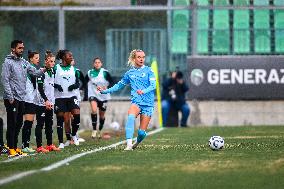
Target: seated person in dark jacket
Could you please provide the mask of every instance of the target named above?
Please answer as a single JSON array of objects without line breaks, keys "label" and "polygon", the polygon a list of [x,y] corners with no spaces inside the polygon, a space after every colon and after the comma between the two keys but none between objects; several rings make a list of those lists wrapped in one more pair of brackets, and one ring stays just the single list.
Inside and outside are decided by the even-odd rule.
[{"label": "seated person in dark jacket", "polygon": [[182,72],[178,71],[174,71],[176,72],[172,72],[171,77],[166,80],[163,84],[162,105],[162,110],[163,124],[165,125],[167,122],[169,112],[171,107],[173,107],[182,112],[182,118],[180,123],[181,127],[186,127],[187,125],[187,121],[190,113],[190,109],[188,105],[185,100],[185,94],[188,90],[189,88],[184,81]]}]

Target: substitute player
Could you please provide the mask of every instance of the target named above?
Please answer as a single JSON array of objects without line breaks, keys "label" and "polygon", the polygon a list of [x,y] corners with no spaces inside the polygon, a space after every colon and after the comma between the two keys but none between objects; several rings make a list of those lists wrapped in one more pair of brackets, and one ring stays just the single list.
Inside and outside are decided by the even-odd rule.
[{"label": "substitute player", "polygon": [[[71,123],[73,119],[71,112],[65,112],[64,115],[64,126],[66,138],[67,139],[64,145],[65,147],[70,145],[73,144],[74,144],[74,142],[71,138]],[[84,90],[85,86],[85,79],[83,74],[82,71],[76,68],[79,75],[80,84],[80,88],[76,89],[75,90],[77,94],[77,96],[76,94],[79,104],[81,101],[81,95],[80,90]],[[80,143],[81,142],[85,142],[85,139],[79,137],[78,133],[77,132],[77,137]],[[71,63],[72,66],[75,66],[75,61],[73,58],[73,61]]]},{"label": "substitute player", "polygon": [[[24,100],[24,108],[25,106],[24,113],[24,123],[22,131],[22,151],[25,153],[33,153],[36,151],[35,150],[29,147],[31,132],[31,128],[32,128],[37,109],[36,103],[37,99],[37,91],[36,76],[30,75],[32,74],[27,74],[26,88],[25,92],[26,94]],[[39,65],[40,57],[38,52],[36,51],[28,51],[28,58],[31,66],[36,67]]]},{"label": "substitute player", "polygon": [[[99,86],[97,89],[103,94],[111,93],[120,90],[128,84],[130,84],[131,90],[131,105],[128,111],[128,118],[125,127],[126,136],[127,142],[127,146],[124,150],[131,150],[136,148],[143,140],[146,136],[146,130],[151,119],[153,113],[154,107],[154,91],[156,87],[156,80],[153,72],[150,67],[144,65],[145,59],[145,53],[141,50],[131,50],[129,57],[128,65],[132,67],[126,72],[121,80],[111,88],[104,90],[104,87]],[[138,132],[137,140],[133,146],[132,141],[134,130],[135,119],[140,113],[140,124]]]},{"label": "substitute player", "polygon": [[[100,58],[96,57],[93,61],[93,68],[89,70],[86,76],[86,80],[88,89],[88,98],[90,103],[91,109],[91,113],[92,125],[93,129],[91,137],[94,138],[101,138],[101,133],[100,133],[103,128],[105,121],[105,114],[107,107],[107,103],[109,99],[110,101],[110,94],[102,94],[97,90],[97,86],[101,86],[103,89],[107,89],[113,82],[112,78],[110,74],[106,69],[102,68],[102,62]],[[97,132],[97,114],[99,108],[99,127]]]},{"label": "substitute player", "polygon": [[79,101],[77,98],[77,90],[80,84],[79,79],[79,73],[75,67],[71,65],[73,58],[71,51],[67,50],[59,50],[56,56],[57,60],[61,60],[61,63],[56,65],[54,68],[55,74],[54,86],[55,90],[54,92],[55,100],[55,109],[57,120],[57,129],[59,144],[59,148],[64,148],[63,137],[64,112],[71,112],[73,116],[72,127],[72,138],[75,145],[79,145],[79,142],[76,136],[80,123],[80,112]]},{"label": "substitute player", "polygon": [[[46,71],[44,75],[40,77],[37,78],[37,86],[38,90],[37,99],[37,111],[36,115],[37,123],[35,131],[37,147],[37,152],[39,152],[60,151],[60,149],[55,146],[52,142],[52,137],[53,129],[52,131],[53,121],[53,106],[55,102],[54,95],[54,73],[53,68],[55,64],[55,57],[52,53],[51,51],[46,51],[45,56],[45,65]],[[46,136],[47,144],[46,148],[43,147],[42,142],[42,130],[45,125],[45,132]]]}]

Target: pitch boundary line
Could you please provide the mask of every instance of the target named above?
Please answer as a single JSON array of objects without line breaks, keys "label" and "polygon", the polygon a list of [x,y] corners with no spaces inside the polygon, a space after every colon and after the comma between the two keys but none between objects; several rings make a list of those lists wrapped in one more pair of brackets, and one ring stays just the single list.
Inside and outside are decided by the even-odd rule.
[{"label": "pitch boundary line", "polygon": [[[0,162],[1,163],[7,163],[20,159],[31,156],[37,155],[39,153],[36,152],[32,154],[30,154],[27,156],[21,156],[10,158],[6,160]],[[85,131],[85,129],[81,129],[78,131],[78,135],[79,134]]]},{"label": "pitch boundary line", "polygon": [[[51,171],[52,170],[60,167],[70,162],[89,154],[95,153],[101,151],[110,149],[126,143],[126,140],[124,140],[119,142],[103,147],[97,148],[93,150],[74,155],[59,161],[43,168],[39,169],[26,171],[12,175],[8,177],[1,179],[0,180],[0,186],[6,184],[7,184],[16,180],[18,180],[24,177],[35,174],[35,173]],[[148,135],[152,135],[157,133],[163,130],[165,128],[160,128],[149,132]]]}]

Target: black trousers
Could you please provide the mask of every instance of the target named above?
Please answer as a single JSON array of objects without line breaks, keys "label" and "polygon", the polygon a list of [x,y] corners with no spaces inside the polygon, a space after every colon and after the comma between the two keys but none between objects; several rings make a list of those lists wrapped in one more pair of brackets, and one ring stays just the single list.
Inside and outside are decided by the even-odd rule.
[{"label": "black trousers", "polygon": [[23,101],[19,101],[15,99],[13,103],[11,105],[8,99],[4,99],[4,104],[6,109],[7,115],[7,131],[6,135],[7,139],[7,144],[10,149],[14,148],[15,149],[17,148],[18,138],[23,122],[24,104],[24,102]]},{"label": "black trousers", "polygon": [[45,128],[46,139],[47,141],[47,145],[51,145],[52,144],[52,140],[53,128],[52,129],[53,123],[53,110],[46,110],[45,107],[38,106],[36,116],[37,123],[35,131],[37,147],[41,147],[42,145],[42,129]]},{"label": "black trousers", "polygon": [[0,147],[3,146],[4,146],[3,135],[3,120],[0,116]]}]

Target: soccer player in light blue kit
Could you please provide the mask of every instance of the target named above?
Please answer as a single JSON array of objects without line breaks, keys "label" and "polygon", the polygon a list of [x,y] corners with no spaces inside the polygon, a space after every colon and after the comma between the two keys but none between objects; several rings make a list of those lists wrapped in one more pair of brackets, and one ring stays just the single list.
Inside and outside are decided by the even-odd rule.
[{"label": "soccer player in light blue kit", "polygon": [[[112,87],[108,89],[104,86],[98,86],[97,89],[103,94],[112,93],[121,89],[130,83],[131,91],[131,105],[128,111],[128,116],[127,121],[125,127],[127,146],[124,150],[132,150],[136,148],[143,140],[147,136],[146,132],[147,128],[152,116],[154,108],[154,93],[156,86],[156,80],[153,72],[150,67],[144,65],[145,59],[145,53],[141,50],[132,50],[129,57],[128,64],[132,68],[126,72],[121,80],[116,84]],[[132,140],[134,132],[135,119],[140,113],[140,125],[138,130],[138,134],[136,142],[132,146]]]}]

